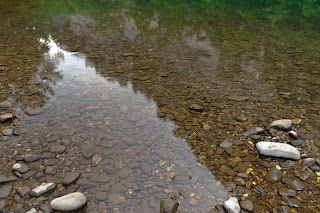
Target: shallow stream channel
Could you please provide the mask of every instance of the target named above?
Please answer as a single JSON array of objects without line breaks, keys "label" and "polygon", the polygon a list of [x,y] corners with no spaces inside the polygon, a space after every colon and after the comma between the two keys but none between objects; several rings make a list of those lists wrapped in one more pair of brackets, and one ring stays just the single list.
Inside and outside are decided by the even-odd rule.
[{"label": "shallow stream channel", "polygon": [[113,1],[109,0],[85,1],[72,0],[66,1],[35,0],[31,1],[2,1],[0,5],[0,213],[72,212],[93,213],[169,213],[310,212],[320,212],[320,42],[316,19],[308,22],[294,16],[272,22],[258,12],[264,5],[237,4],[232,1]]}]

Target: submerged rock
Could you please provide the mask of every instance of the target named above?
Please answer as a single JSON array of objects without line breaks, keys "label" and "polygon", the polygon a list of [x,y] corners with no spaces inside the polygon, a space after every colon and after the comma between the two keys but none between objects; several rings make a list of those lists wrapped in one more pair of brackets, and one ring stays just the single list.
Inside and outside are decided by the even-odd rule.
[{"label": "submerged rock", "polygon": [[243,200],[239,202],[242,209],[249,211],[253,211],[254,207],[253,202],[250,200]]},{"label": "submerged rock", "polygon": [[227,211],[229,213],[240,213],[240,206],[238,202],[237,198],[233,197],[231,197],[226,201],[224,201],[223,205]]},{"label": "submerged rock", "polygon": [[80,209],[84,207],[87,203],[87,199],[85,195],[83,193],[79,192],[74,192],[52,200],[50,204],[51,208],[57,211],[67,212],[70,211],[75,211]]},{"label": "submerged rock", "polygon": [[173,177],[172,180],[177,183],[185,183],[189,181],[189,179],[190,181],[192,177],[188,175],[177,175]]},{"label": "submerged rock", "polygon": [[30,116],[38,115],[39,114],[43,112],[43,109],[39,108],[35,108],[33,109],[29,109],[25,111],[26,114]]},{"label": "submerged rock", "polygon": [[273,183],[275,183],[281,180],[282,176],[282,174],[281,170],[280,170],[276,168],[271,168],[266,175],[265,180],[266,178],[266,181]]},{"label": "submerged rock", "polygon": [[160,203],[160,213],[176,213],[178,211],[179,203],[172,200],[161,200]]},{"label": "submerged rock", "polygon": [[270,128],[276,128],[285,130],[290,128],[292,124],[292,121],[288,119],[280,119],[282,120],[277,120],[272,122],[269,127]]},{"label": "submerged rock", "polygon": [[0,188],[0,199],[6,198],[7,197],[11,194],[13,187],[9,185],[8,186],[4,186]]},{"label": "submerged rock", "polygon": [[11,103],[8,101],[2,101],[4,102],[0,102],[0,108],[11,108],[12,107],[12,103]]},{"label": "submerged rock", "polygon": [[14,118],[14,115],[10,113],[4,113],[6,114],[1,114],[0,117],[0,122],[5,122],[6,121]]},{"label": "submerged rock", "polygon": [[13,168],[13,170],[17,171],[23,174],[24,173],[26,173],[29,169],[28,165],[23,163],[18,163],[14,164],[12,168]]},{"label": "submerged rock", "polygon": [[62,182],[63,185],[69,185],[76,181],[80,176],[81,175],[80,172],[74,171],[76,172],[71,172],[67,173]]},{"label": "submerged rock", "polygon": [[254,127],[246,131],[243,135],[247,136],[254,135],[258,134],[264,131],[264,129],[260,127]]},{"label": "submerged rock", "polygon": [[13,176],[6,176],[0,175],[0,184],[2,184],[12,181],[17,180],[17,177]]},{"label": "submerged rock", "polygon": [[274,142],[265,142],[263,141],[256,144],[256,147],[259,153],[266,156],[279,157],[287,158],[297,160],[301,159],[300,158],[300,153],[296,148],[291,145],[282,143]]},{"label": "submerged rock", "polygon": [[35,196],[36,197],[41,196],[41,195],[49,192],[55,189],[56,188],[56,184],[54,183],[42,183],[41,185],[33,189],[32,190],[30,194],[31,196]]}]

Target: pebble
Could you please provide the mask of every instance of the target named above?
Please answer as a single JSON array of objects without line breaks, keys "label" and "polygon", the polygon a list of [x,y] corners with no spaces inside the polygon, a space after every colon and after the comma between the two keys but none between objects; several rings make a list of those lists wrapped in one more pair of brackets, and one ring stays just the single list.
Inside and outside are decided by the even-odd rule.
[{"label": "pebble", "polygon": [[301,166],[304,168],[307,168],[315,164],[315,159],[313,158],[305,158],[307,159],[303,159],[302,162]]},{"label": "pebble", "polygon": [[92,158],[92,164],[93,166],[97,166],[102,160],[102,158],[100,154],[95,154]]},{"label": "pebble", "polygon": [[51,175],[55,175],[57,170],[56,166],[49,166],[47,167],[46,168],[45,173]]},{"label": "pebble", "polygon": [[291,189],[287,189],[281,188],[279,190],[279,194],[283,196],[294,197],[297,195],[295,190]]},{"label": "pebble", "polygon": [[132,169],[131,169],[127,167],[122,169],[121,169],[118,174],[120,178],[124,178],[122,179],[126,178],[132,173]]},{"label": "pebble", "polygon": [[54,211],[53,210],[49,204],[43,204],[45,205],[41,205],[40,208],[40,209],[46,213],[50,213]]},{"label": "pebble", "polygon": [[96,200],[99,201],[103,201],[107,199],[108,197],[106,192],[96,192],[95,195]]},{"label": "pebble", "polygon": [[282,120],[277,120],[272,122],[269,127],[270,128],[276,128],[280,129],[285,130],[290,128],[292,124],[292,121],[288,119],[280,119]]},{"label": "pebble", "polygon": [[254,207],[253,202],[250,200],[241,200],[239,203],[241,208],[244,210],[251,211],[253,211]]},{"label": "pebble", "polygon": [[40,156],[37,154],[28,154],[24,156],[23,159],[24,161],[28,163],[31,162],[38,161],[36,160],[40,159]]},{"label": "pebble", "polygon": [[266,175],[265,180],[266,178],[266,181],[273,183],[275,183],[281,180],[282,176],[282,174],[281,170],[280,170],[276,168],[271,168]]},{"label": "pebble", "polygon": [[229,197],[229,199],[228,200],[223,202],[223,205],[225,209],[226,209],[228,213],[240,213],[240,206],[238,202],[237,198],[233,197]]},{"label": "pebble", "polygon": [[13,187],[9,185],[8,186],[4,186],[0,188],[0,199],[6,198],[7,197],[11,194]]},{"label": "pebble", "polygon": [[26,114],[30,116],[38,115],[39,114],[43,112],[43,109],[39,108],[34,108],[36,109],[29,109],[25,111]]},{"label": "pebble", "polygon": [[42,183],[41,185],[33,189],[32,190],[30,194],[32,196],[36,197],[41,196],[41,195],[49,192],[55,189],[57,185],[54,183]]},{"label": "pebble", "polygon": [[144,213],[149,213],[153,212],[149,207],[144,205],[142,205],[138,206],[135,210],[135,212]]},{"label": "pebble", "polygon": [[47,166],[52,166],[57,164],[61,161],[58,159],[45,159],[43,162],[44,165]]},{"label": "pebble", "polygon": [[189,106],[189,110],[190,109],[194,111],[198,111],[198,112],[202,111],[202,107],[200,105],[196,104],[193,104]]},{"label": "pebble", "polygon": [[320,167],[320,158],[316,158],[315,160],[316,164],[318,164]]},{"label": "pebble", "polygon": [[6,176],[0,175],[0,184],[2,184],[13,181],[17,180],[17,177],[13,176]]},{"label": "pebble", "polygon": [[292,142],[291,140],[291,145],[296,146],[300,146],[302,143],[302,141],[300,140],[293,140]]},{"label": "pebble", "polygon": [[287,202],[289,206],[292,206],[298,208],[298,207],[302,207],[302,203],[297,199],[296,198],[292,198],[287,201]]},{"label": "pebble", "polygon": [[5,199],[1,200],[0,201],[0,211],[4,210],[8,205],[8,201]]},{"label": "pebble", "polygon": [[220,147],[224,148],[231,147],[233,144],[230,139],[225,139],[220,145]]},{"label": "pebble", "polygon": [[160,213],[176,213],[178,211],[179,203],[172,200],[161,200],[160,203]]},{"label": "pebble", "polygon": [[26,212],[27,213],[38,213],[38,211],[34,208],[32,208],[32,209]]},{"label": "pebble", "polygon": [[286,206],[281,206],[280,210],[281,212],[282,213],[291,213],[292,212],[290,207]]},{"label": "pebble", "polygon": [[12,168],[13,168],[14,171],[17,171],[23,174],[24,173],[25,173],[29,170],[29,166],[27,164],[21,163],[17,163],[15,164],[14,164]]},{"label": "pebble", "polygon": [[191,180],[192,177],[188,175],[177,175],[172,178],[173,182],[178,183],[186,183],[190,180]]},{"label": "pebble", "polygon": [[25,186],[18,188],[18,190],[17,191],[20,196],[23,197],[28,194],[31,190],[30,187],[26,186]]},{"label": "pebble", "polygon": [[64,152],[66,148],[65,146],[58,144],[56,145],[54,145],[50,147],[49,151],[53,153],[59,153],[60,154]]},{"label": "pebble", "polygon": [[304,188],[302,183],[300,181],[296,180],[295,180],[291,182],[291,186],[296,190],[301,191],[299,190],[303,190],[303,188]]},{"label": "pebble", "polygon": [[11,136],[13,133],[13,129],[4,129],[6,130],[2,130],[4,131],[2,132],[4,136]]},{"label": "pebble", "polygon": [[99,173],[101,174],[96,174],[92,175],[90,180],[93,182],[100,183],[106,183],[110,181],[110,179],[106,173]]},{"label": "pebble", "polygon": [[287,158],[297,160],[301,159],[300,158],[300,152],[294,147],[288,144],[281,143],[275,142],[267,142],[263,141],[256,144],[256,147],[259,153],[266,156],[279,157]]},{"label": "pebble", "polygon": [[76,172],[71,172],[67,173],[62,181],[62,184],[65,185],[69,185],[75,182],[80,176],[81,175],[80,172],[74,171]]},{"label": "pebble", "polygon": [[50,204],[51,208],[57,211],[67,212],[74,211],[78,210],[84,207],[87,203],[87,199],[85,195],[83,193],[79,192],[74,192],[52,200]]},{"label": "pebble", "polygon": [[12,107],[12,103],[11,103],[8,101],[4,101],[0,102],[0,108],[11,108]]},{"label": "pebble", "polygon": [[6,121],[14,118],[14,115],[10,113],[4,113],[6,114],[1,114],[0,117],[0,122],[2,122],[2,123]]},{"label": "pebble", "polygon": [[240,116],[236,117],[236,120],[239,122],[243,122],[247,120],[248,118],[244,116]]}]

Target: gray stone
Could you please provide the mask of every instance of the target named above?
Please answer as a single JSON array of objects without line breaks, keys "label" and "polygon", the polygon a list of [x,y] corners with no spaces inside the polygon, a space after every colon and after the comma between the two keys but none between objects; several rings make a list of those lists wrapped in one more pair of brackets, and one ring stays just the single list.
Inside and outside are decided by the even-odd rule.
[{"label": "gray stone", "polygon": [[160,213],[176,213],[178,211],[179,203],[172,200],[161,200],[160,203]]},{"label": "gray stone", "polygon": [[75,182],[80,176],[81,175],[80,172],[74,171],[76,172],[71,172],[67,173],[62,182],[63,185],[69,185]]},{"label": "gray stone", "polygon": [[0,175],[0,184],[2,184],[13,181],[17,180],[17,177],[13,176],[6,176]]},{"label": "gray stone", "polygon": [[31,190],[30,187],[26,186],[25,186],[18,188],[18,190],[17,191],[20,196],[23,197],[28,194]]},{"label": "gray stone", "polygon": [[27,213],[38,213],[38,211],[34,208],[32,208],[32,209],[26,212]]},{"label": "gray stone", "polygon": [[269,127],[270,128],[276,128],[285,130],[290,128],[292,124],[292,121],[288,119],[280,119],[282,120],[277,120],[272,122]]},{"label": "gray stone", "polygon": [[228,138],[224,140],[220,145],[220,147],[224,148],[231,147],[233,144],[230,139],[228,139]]},{"label": "gray stone", "polygon": [[142,205],[138,206],[135,210],[135,212],[144,213],[148,213],[155,212],[153,211],[148,207],[144,205]]},{"label": "gray stone", "polygon": [[271,168],[267,173],[265,178],[266,180],[267,181],[273,183],[275,183],[281,180],[282,176],[282,174],[281,170],[280,170],[276,168]]},{"label": "gray stone", "polygon": [[43,204],[45,205],[41,205],[40,208],[40,209],[46,213],[50,213],[54,211],[53,210],[49,204]]},{"label": "gray stone", "polygon": [[100,183],[106,183],[110,181],[110,179],[106,173],[102,173],[98,174],[92,175],[90,180],[93,182]]},{"label": "gray stone", "polygon": [[0,188],[0,199],[6,198],[7,197],[11,194],[13,187],[9,185],[8,186],[4,186]]},{"label": "gray stone", "polygon": [[301,159],[300,158],[300,153],[296,148],[291,145],[282,143],[274,142],[263,142],[263,141],[256,144],[256,147],[259,153],[266,156],[279,157],[287,158],[297,160]]},{"label": "gray stone", "polygon": [[52,200],[50,204],[51,208],[57,211],[67,212],[74,211],[78,210],[84,207],[87,203],[87,199],[85,195],[83,193],[79,192],[74,192]]},{"label": "gray stone", "polygon": [[1,200],[0,201],[0,211],[3,211],[8,205],[9,204],[7,200],[5,199]]},{"label": "gray stone", "polygon": [[304,168],[307,168],[314,165],[315,163],[315,159],[313,158],[305,158],[307,159],[303,159],[302,162],[301,166]]},{"label": "gray stone", "polygon": [[238,198],[232,197],[231,196],[228,200],[223,202],[223,205],[225,209],[226,209],[228,213],[240,213],[240,206],[237,199]]},{"label": "gray stone", "polygon": [[243,135],[247,136],[254,135],[261,133],[265,130],[264,129],[260,127],[254,127],[246,131]]},{"label": "gray stone", "polygon": [[37,197],[47,193],[55,189],[57,185],[54,183],[42,183],[41,185],[33,189],[32,190],[30,194],[32,196],[33,196]]},{"label": "gray stone", "polygon": [[66,148],[65,146],[58,144],[56,145],[54,145],[50,147],[49,151],[53,153],[59,153],[60,154],[64,152]]},{"label": "gray stone", "polygon": [[11,108],[12,107],[12,103],[11,103],[8,101],[4,101],[0,102],[0,108]]},{"label": "gray stone", "polygon": [[192,177],[188,175],[177,175],[173,177],[172,180],[176,183],[186,183],[190,180],[191,180]]},{"label": "gray stone", "polygon": [[6,130],[2,130],[4,131],[2,132],[4,136],[11,136],[13,133],[13,129],[4,129]]},{"label": "gray stone", "polygon": [[4,113],[6,114],[1,114],[0,117],[0,122],[2,122],[2,123],[6,121],[11,119],[11,121],[14,117],[14,115],[10,113]]},{"label": "gray stone", "polygon": [[12,168],[13,168],[14,171],[17,171],[23,174],[24,173],[25,173],[29,170],[29,166],[27,164],[21,163],[17,163],[15,164],[14,164]]},{"label": "gray stone", "polygon": [[106,192],[96,192],[95,195],[96,200],[99,201],[103,201],[107,199],[108,197]]},{"label": "gray stone", "polygon": [[120,170],[119,175],[120,178],[126,178],[132,173],[132,169],[131,169],[127,167],[128,168],[122,168],[124,169]]},{"label": "gray stone", "polygon": [[40,159],[40,156],[37,154],[28,154],[24,156],[23,159],[24,161],[28,163],[31,162],[38,161],[36,160]]},{"label": "gray stone", "polygon": [[254,207],[254,206],[251,200],[241,200],[239,203],[241,208],[248,211],[253,211]]},{"label": "gray stone", "polygon": [[39,114],[43,112],[43,109],[39,108],[34,108],[36,109],[29,109],[25,111],[26,114],[30,116],[38,115]]}]

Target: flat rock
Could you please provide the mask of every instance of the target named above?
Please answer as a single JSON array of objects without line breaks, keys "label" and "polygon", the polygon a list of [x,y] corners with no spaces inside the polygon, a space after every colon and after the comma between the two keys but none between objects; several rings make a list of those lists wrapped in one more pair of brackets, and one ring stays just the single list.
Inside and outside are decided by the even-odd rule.
[{"label": "flat rock", "polygon": [[6,198],[7,197],[11,194],[13,187],[9,185],[8,186],[4,186],[0,188],[0,199]]},{"label": "flat rock", "polygon": [[254,135],[261,133],[265,130],[264,129],[260,127],[254,127],[246,131],[243,135],[247,136]]},{"label": "flat rock", "polygon": [[13,133],[13,129],[4,129],[6,130],[2,130],[4,131],[2,132],[4,136],[11,136]]},{"label": "flat rock", "polygon": [[4,101],[0,102],[0,108],[11,108],[12,107],[12,103],[11,103],[8,101]]},{"label": "flat rock", "polygon": [[172,200],[161,200],[160,203],[160,213],[176,213],[178,211],[179,203]]},{"label": "flat rock", "polygon": [[43,162],[45,166],[51,166],[56,165],[61,161],[58,159],[45,159]]},{"label": "flat rock", "polygon": [[54,145],[50,147],[49,151],[53,153],[59,153],[60,154],[64,152],[66,148],[65,146],[58,144],[56,145]]},{"label": "flat rock", "polygon": [[17,191],[20,196],[23,197],[31,191],[30,187],[26,186],[25,186],[18,188],[18,190]]},{"label": "flat rock", "polygon": [[43,112],[43,109],[39,108],[33,108],[35,109],[31,109],[25,110],[25,113],[30,116],[38,115],[39,114]]},{"label": "flat rock", "polygon": [[0,184],[2,184],[13,181],[17,180],[17,177],[15,176],[6,176],[0,175]]},{"label": "flat rock", "polygon": [[74,211],[78,210],[84,207],[87,203],[87,199],[85,195],[83,193],[79,192],[74,192],[52,200],[50,204],[51,208],[57,211],[67,212]]},{"label": "flat rock", "polygon": [[230,139],[226,138],[228,139],[225,139],[221,144],[220,142],[220,147],[224,148],[231,147],[233,144]]},{"label": "flat rock", "polygon": [[69,185],[75,182],[80,176],[80,172],[74,171],[76,172],[71,172],[67,173],[62,182],[63,185]]},{"label": "flat rock", "polygon": [[41,185],[33,189],[32,190],[30,194],[32,196],[37,197],[47,193],[55,189],[57,185],[54,183],[42,183]]},{"label": "flat rock", "polygon": [[223,205],[225,209],[226,209],[228,213],[240,213],[240,206],[237,199],[238,198],[232,197],[231,196],[228,200],[223,202]]},{"label": "flat rock", "polygon": [[271,168],[267,173],[265,178],[266,180],[267,181],[273,183],[275,183],[281,180],[282,176],[282,174],[281,170],[280,170],[276,168]]},{"label": "flat rock", "polygon": [[106,173],[102,173],[98,174],[92,175],[90,180],[93,182],[100,183],[106,183],[110,181],[110,179]]},{"label": "flat rock", "polygon": [[5,122],[6,121],[14,118],[14,115],[10,113],[4,113],[6,114],[1,114],[0,117],[0,122]]},{"label": "flat rock", "polygon": [[29,166],[27,164],[23,163],[17,163],[15,164],[14,164],[12,168],[13,168],[14,171],[17,171],[23,174],[24,173],[25,173],[29,170]]},{"label": "flat rock", "polygon": [[287,158],[297,160],[301,159],[300,158],[300,153],[296,148],[291,145],[282,143],[274,142],[265,142],[263,141],[256,144],[256,147],[259,153],[266,156],[279,157]]},{"label": "flat rock", "polygon": [[241,200],[239,203],[241,208],[248,211],[253,211],[254,207],[253,202],[250,200]]},{"label": "flat rock", "polygon": [[108,197],[107,193],[105,192],[96,192],[95,195],[96,200],[99,201],[103,201],[107,199]]},{"label": "flat rock", "polygon": [[37,154],[28,154],[24,156],[23,159],[24,161],[28,163],[31,162],[38,161],[36,160],[40,159],[40,156]]},{"label": "flat rock", "polygon": [[276,128],[280,129],[285,130],[290,128],[292,124],[292,121],[288,119],[280,119],[282,120],[277,120],[272,122],[269,127],[270,128]]},{"label": "flat rock", "polygon": [[144,205],[142,205],[138,206],[135,210],[135,212],[144,213],[149,213],[153,212],[149,207]]},{"label": "flat rock", "polygon": [[300,165],[304,168],[307,168],[315,164],[315,159],[313,158],[306,158],[302,160],[302,164]]},{"label": "flat rock", "polygon": [[190,180],[191,180],[192,177],[188,175],[177,175],[172,178],[173,182],[178,183],[186,183]]},{"label": "flat rock", "polygon": [[8,205],[10,203],[5,199],[1,200],[0,201],[0,211],[4,210]]},{"label": "flat rock", "polygon": [[127,167],[128,168],[122,168],[124,169],[120,170],[119,174],[118,172],[120,178],[126,178],[132,173],[132,169],[131,169]]}]

